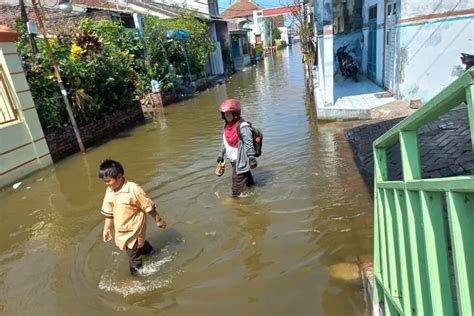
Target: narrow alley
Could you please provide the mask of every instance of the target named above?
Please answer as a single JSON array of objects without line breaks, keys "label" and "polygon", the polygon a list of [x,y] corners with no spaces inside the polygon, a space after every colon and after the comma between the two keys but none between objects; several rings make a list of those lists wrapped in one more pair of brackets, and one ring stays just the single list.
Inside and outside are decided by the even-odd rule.
[{"label": "narrow alley", "polygon": [[[206,91],[194,98],[166,107],[164,116],[121,134],[114,139],[90,149],[86,155],[76,154],[26,178],[16,190],[10,186],[0,191],[3,236],[0,242],[0,287],[6,295],[0,297],[0,314],[12,315],[111,314],[115,312],[162,315],[367,315],[367,304],[361,280],[344,281],[331,277],[332,266],[342,263],[357,265],[372,255],[373,232],[371,199],[355,164],[343,130],[332,124],[317,123],[314,108],[306,94],[300,48],[296,45],[276,52],[255,67],[248,68],[232,77],[229,82]],[[105,157],[120,160],[125,166],[125,177],[143,186],[168,222],[167,230],[159,231],[149,221],[148,238],[159,251],[145,261],[142,276],[135,278],[128,275],[126,255],[118,251],[112,242],[104,243],[101,238],[103,219],[99,212],[106,187],[97,176],[98,165]],[[230,167],[220,179],[214,175],[215,161],[222,135],[222,122],[217,107],[226,97],[242,100],[242,115],[264,132],[265,141],[254,177],[257,184],[236,201],[228,202]]]}]

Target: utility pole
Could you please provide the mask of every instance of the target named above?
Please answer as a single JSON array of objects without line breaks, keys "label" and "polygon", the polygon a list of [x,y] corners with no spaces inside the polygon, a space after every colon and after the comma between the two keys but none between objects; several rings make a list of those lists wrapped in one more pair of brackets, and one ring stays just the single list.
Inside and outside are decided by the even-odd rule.
[{"label": "utility pole", "polygon": [[19,0],[20,7],[21,11],[21,16],[24,22],[29,34],[29,39],[32,50],[32,52],[35,56],[38,52],[38,50],[35,39],[34,34],[30,33],[28,26],[28,17],[25,6],[24,1],[25,0]]},{"label": "utility pole", "polygon": [[68,97],[68,95],[63,83],[60,72],[59,68],[53,56],[50,44],[48,40],[47,32],[43,23],[38,1],[39,0],[32,0],[32,6],[38,21],[38,24],[43,35],[43,37],[46,47],[49,59],[52,64],[63,99],[70,119],[79,148],[81,153],[85,153],[85,148],[83,144],[79,129],[76,122]]}]

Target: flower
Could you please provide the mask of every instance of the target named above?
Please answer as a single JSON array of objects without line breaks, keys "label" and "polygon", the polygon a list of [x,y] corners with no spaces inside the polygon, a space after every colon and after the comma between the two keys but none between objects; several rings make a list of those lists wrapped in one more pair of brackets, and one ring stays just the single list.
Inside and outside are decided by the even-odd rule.
[{"label": "flower", "polygon": [[74,43],[73,43],[71,47],[69,58],[72,60],[74,60],[81,57],[85,51],[81,47]]}]

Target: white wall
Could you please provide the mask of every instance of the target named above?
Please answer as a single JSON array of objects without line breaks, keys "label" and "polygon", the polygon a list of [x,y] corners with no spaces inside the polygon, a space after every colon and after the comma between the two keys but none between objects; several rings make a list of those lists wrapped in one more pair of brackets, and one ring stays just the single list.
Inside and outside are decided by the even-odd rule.
[{"label": "white wall", "polygon": [[415,17],[423,15],[451,12],[459,11],[463,10],[474,9],[474,5],[472,0],[427,0],[420,1],[408,0],[401,0],[401,18],[403,19]]},{"label": "white wall", "polygon": [[418,25],[408,23],[399,25],[400,46],[397,52],[397,65],[395,82],[398,86],[396,90],[398,96],[405,99],[419,97],[426,102],[459,76],[461,64],[460,53],[464,52],[473,54],[474,50],[474,15],[461,17],[454,17],[450,19],[442,19],[425,21],[425,24]]},{"label": "white wall", "polygon": [[18,6],[19,4],[19,0],[0,0],[0,5],[13,6]]},{"label": "white wall", "polygon": [[189,9],[194,9],[198,10],[201,14],[209,15],[209,8],[207,0],[152,0],[152,2],[158,3],[162,3],[168,5],[177,5],[181,7],[185,7]]},{"label": "white wall", "polygon": [[18,120],[0,126],[0,187],[11,183],[17,181],[22,177],[36,170],[52,164],[52,160],[49,151],[39,120],[29,88],[28,84],[24,75],[20,60],[16,52],[15,44],[10,42],[3,42],[0,35],[0,62],[8,89],[10,95],[14,106],[19,112]]},{"label": "white wall", "polygon": [[281,35],[281,40],[286,41],[284,42],[288,44],[288,31],[287,27],[278,27],[279,31],[280,29]]},{"label": "white wall", "polygon": [[[462,65],[460,61],[460,53],[465,52],[470,53],[474,52],[474,14],[465,11],[474,9],[474,2],[466,0],[427,0],[420,2],[401,0],[400,11],[401,15],[400,22],[397,27],[399,43],[396,53],[396,61],[395,78],[396,86],[395,90],[397,97],[408,100],[417,97],[421,98],[423,102],[426,102],[457,78],[462,71]],[[432,17],[426,16],[433,13]]]}]

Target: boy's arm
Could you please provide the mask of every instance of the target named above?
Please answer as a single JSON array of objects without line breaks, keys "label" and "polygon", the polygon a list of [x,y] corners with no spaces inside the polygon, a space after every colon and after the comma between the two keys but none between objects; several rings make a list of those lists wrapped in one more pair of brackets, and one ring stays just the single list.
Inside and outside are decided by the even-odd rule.
[{"label": "boy's arm", "polygon": [[106,217],[105,220],[104,224],[103,237],[104,242],[106,242],[112,239],[112,236],[111,229],[113,225],[113,218],[109,217]]},{"label": "boy's arm", "polygon": [[162,228],[166,228],[166,223],[161,217],[156,210],[156,207],[154,202],[149,198],[141,187],[137,185],[134,193],[135,193],[137,200],[138,203],[140,208],[151,216],[155,221],[158,227]]},{"label": "boy's arm", "polygon": [[158,213],[156,210],[156,208],[155,208],[151,211],[147,213],[153,218],[156,223],[156,225],[160,228],[166,228],[167,223],[166,222]]},{"label": "boy's arm", "polygon": [[106,192],[102,206],[101,211],[101,213],[105,218],[103,233],[103,241],[106,242],[112,239],[112,235],[111,230],[113,226],[113,209],[112,204],[109,197],[108,197]]}]

